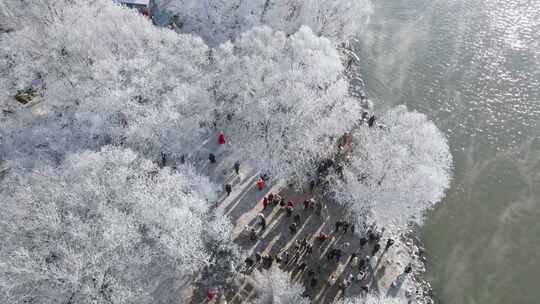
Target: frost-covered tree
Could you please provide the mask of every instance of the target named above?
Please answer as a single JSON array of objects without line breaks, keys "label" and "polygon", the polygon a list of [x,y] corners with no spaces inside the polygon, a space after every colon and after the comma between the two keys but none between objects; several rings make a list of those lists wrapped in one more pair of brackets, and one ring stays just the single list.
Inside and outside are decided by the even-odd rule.
[{"label": "frost-covered tree", "polygon": [[352,151],[342,177],[335,178],[338,201],[349,206],[360,218],[360,223],[375,224],[390,231],[395,231],[405,228],[409,221],[422,222],[422,213],[440,200],[449,186],[451,171],[452,159],[446,139],[433,123],[429,121],[425,115],[415,112],[408,112],[405,106],[400,106],[382,115],[380,127],[373,128],[363,125],[356,129],[353,134],[354,139]]},{"label": "frost-covered tree", "polygon": [[[21,108],[14,114],[0,117],[2,152],[7,158],[26,154],[35,158],[50,155],[57,159],[67,150],[98,147],[108,143],[122,144],[135,149],[148,157],[155,158],[162,152],[178,156],[192,150],[204,135],[200,123],[207,121],[210,110],[208,60],[208,48],[201,39],[153,26],[149,20],[134,11],[119,6],[107,0],[85,1],[79,0],[64,1],[54,4],[54,14],[43,17],[46,22],[24,23],[13,32],[0,36],[0,101],[2,107]],[[41,103],[31,109],[21,107],[14,99],[18,92],[32,90]],[[44,1],[28,0],[22,2],[43,5]],[[17,0],[8,0],[8,4],[21,2]],[[34,19],[41,18],[37,13]]]},{"label": "frost-covered tree", "polygon": [[234,287],[232,279],[237,272],[240,265],[245,260],[244,252],[240,251],[238,247],[234,242],[233,237],[233,232],[234,226],[224,213],[222,208],[217,208],[206,218],[207,222],[203,236],[209,256],[209,261],[201,272],[195,285],[202,291],[217,289],[226,290]]},{"label": "frost-covered tree", "polygon": [[237,37],[242,33],[256,26],[266,25],[275,30],[283,31],[288,35],[295,33],[302,26],[309,26],[316,35],[327,37],[337,43],[352,38],[360,32],[368,21],[372,11],[370,0],[336,0],[332,1],[320,0],[252,0],[248,1],[238,0],[156,0],[158,17],[171,17],[180,31],[187,33],[195,33],[201,36],[211,45],[215,45]]},{"label": "frost-covered tree", "polygon": [[[0,251],[0,303],[156,303],[166,295],[159,292],[161,285],[170,281],[175,282],[174,288],[183,288],[182,283],[208,263],[209,257],[204,238],[205,224],[209,206],[217,197],[209,180],[198,175],[187,165],[173,172],[170,168],[159,169],[154,163],[140,157],[134,152],[106,146],[99,152],[87,152],[69,155],[59,167],[43,166],[30,171],[12,171],[5,177],[0,187],[0,233],[2,240]],[[230,238],[218,230],[213,233],[216,239]],[[167,295],[174,294],[175,290],[168,288]]]},{"label": "frost-covered tree", "polygon": [[63,9],[70,0],[59,0],[55,1],[43,0],[3,0],[0,9],[0,27],[11,31],[29,24],[36,24],[43,25],[51,22],[56,18],[57,18]]},{"label": "frost-covered tree", "polygon": [[351,128],[361,111],[360,103],[348,95],[348,83],[343,74],[344,67],[341,62],[339,53],[328,39],[317,37],[308,27],[303,27],[295,34],[288,36],[284,32],[274,31],[267,27],[258,27],[241,35],[234,43],[228,42],[220,46],[214,53],[214,57],[217,73],[214,91],[216,102],[217,115],[216,120],[218,129],[224,131],[234,149],[255,167],[277,178],[295,178],[299,181],[303,180],[308,172],[312,172],[320,159],[332,153],[336,139]]},{"label": "frost-covered tree", "polygon": [[261,272],[257,271],[254,275],[256,285],[255,287],[258,292],[258,296],[254,304],[288,304],[292,303],[299,304],[306,304],[310,303],[309,298],[303,297],[304,287],[299,283],[292,282],[288,273],[283,271],[275,265],[268,270]]}]

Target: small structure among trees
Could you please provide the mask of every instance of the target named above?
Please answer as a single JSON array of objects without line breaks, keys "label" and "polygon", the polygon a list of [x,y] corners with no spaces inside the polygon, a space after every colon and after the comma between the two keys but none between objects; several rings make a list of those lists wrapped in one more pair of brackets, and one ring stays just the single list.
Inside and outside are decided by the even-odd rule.
[{"label": "small structure among trees", "polygon": [[150,0],[114,0],[114,2],[116,2],[130,8],[135,9],[136,9],[142,14],[149,17],[151,16],[151,5],[152,1]]}]

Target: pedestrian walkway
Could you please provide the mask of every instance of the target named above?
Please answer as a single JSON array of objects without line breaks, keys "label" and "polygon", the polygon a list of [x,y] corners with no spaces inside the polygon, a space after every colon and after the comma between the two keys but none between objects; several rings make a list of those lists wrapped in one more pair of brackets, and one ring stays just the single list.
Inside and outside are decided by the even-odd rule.
[{"label": "pedestrian walkway", "polygon": [[[286,264],[281,263],[281,268],[289,272],[294,281],[302,282],[306,289],[306,295],[312,299],[312,303],[334,303],[343,296],[359,296],[366,288],[371,293],[396,297],[406,297],[406,293],[414,293],[417,288],[413,275],[402,275],[407,263],[416,263],[413,259],[416,248],[406,238],[398,239],[390,248],[384,249],[387,239],[384,235],[379,242],[381,248],[370,260],[370,264],[362,270],[367,275],[361,280],[356,280],[360,271],[358,266],[352,267],[351,262],[356,254],[360,260],[372,255],[375,242],[370,242],[364,246],[360,247],[360,234],[351,232],[351,229],[336,231],[335,226],[337,221],[348,219],[349,215],[344,207],[327,201],[318,193],[303,192],[290,188],[282,181],[268,180],[261,191],[256,185],[260,172],[241,163],[240,171],[237,175],[233,166],[238,160],[227,144],[208,141],[205,149],[212,150],[216,157],[216,163],[212,164],[208,161],[200,166],[213,182],[222,185],[228,184],[232,186],[230,196],[223,191],[216,208],[222,208],[224,214],[230,218],[235,227],[233,232],[236,243],[252,256],[258,253],[264,256],[270,255],[274,257],[287,253],[295,259]],[[243,303],[256,295],[247,273],[239,284],[239,289],[226,292],[229,303]],[[278,194],[287,201],[292,201],[294,205],[293,216],[287,217],[285,209],[276,204],[269,203],[266,209],[263,209],[263,198],[271,193]],[[295,254],[295,245],[305,239],[313,246],[313,252],[309,254]],[[303,202],[311,198],[324,205],[321,215],[317,215],[314,209],[304,210]],[[257,217],[260,213],[264,216],[266,225],[264,230],[259,227]],[[294,221],[294,215],[299,215],[296,233],[291,233],[290,227]],[[329,254],[339,248],[340,259],[328,258]],[[329,239],[319,243],[315,238],[323,232]],[[256,230],[256,240],[250,240],[250,232],[252,228]]]}]

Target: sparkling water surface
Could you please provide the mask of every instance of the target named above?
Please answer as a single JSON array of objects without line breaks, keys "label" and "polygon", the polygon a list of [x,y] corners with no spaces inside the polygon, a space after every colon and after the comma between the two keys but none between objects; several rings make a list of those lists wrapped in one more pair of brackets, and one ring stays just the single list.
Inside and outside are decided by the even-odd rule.
[{"label": "sparkling water surface", "polygon": [[362,74],[370,97],[374,99],[377,111],[396,104],[406,104],[411,109],[426,113],[447,135],[455,161],[454,180],[445,200],[429,213],[423,234],[429,261],[427,278],[433,283],[437,303],[476,304],[536,304],[540,302],[540,0],[457,0],[438,1],[416,0],[394,0],[390,1],[374,1],[374,13],[369,27],[361,33],[357,44],[361,60]]}]

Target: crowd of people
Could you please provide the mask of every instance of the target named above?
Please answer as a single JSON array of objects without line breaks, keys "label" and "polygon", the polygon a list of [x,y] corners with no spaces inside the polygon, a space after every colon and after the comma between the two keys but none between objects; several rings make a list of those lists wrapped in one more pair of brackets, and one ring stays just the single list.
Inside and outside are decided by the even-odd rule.
[{"label": "crowd of people", "polygon": [[[339,220],[334,223],[332,231],[327,233],[323,232],[300,238],[299,231],[302,219],[307,217],[310,211],[317,215],[321,221],[325,221],[321,214],[324,207],[323,203],[311,198],[295,204],[292,200],[287,200],[278,194],[270,193],[261,200],[263,212],[269,208],[279,208],[278,212],[283,212],[288,225],[288,232],[291,239],[296,238],[289,247],[285,246],[279,250],[276,254],[256,252],[245,260],[246,268],[249,272],[253,268],[269,268],[276,263],[284,270],[303,276],[306,285],[313,291],[325,284],[332,286],[336,285],[343,295],[351,285],[358,284],[362,293],[367,293],[374,277],[378,258],[388,250],[395,244],[395,240],[389,237],[384,244],[384,250],[381,245],[382,239],[382,233],[373,229],[368,230],[357,240],[358,244],[350,244],[354,241],[343,241],[338,245],[330,244],[331,239],[353,239],[356,230],[354,223],[344,220]],[[254,227],[249,227],[249,239],[254,242],[258,239],[258,235],[267,228],[267,219],[263,213],[259,213],[256,218]],[[347,270],[342,272],[347,274],[338,283],[338,277],[333,270],[339,263],[345,263]],[[402,272],[406,275],[412,271],[412,266],[408,265]],[[322,251],[326,244],[327,249]],[[305,295],[309,296],[309,292]]]},{"label": "crowd of people", "polygon": [[[267,269],[276,264],[282,269],[304,278],[305,286],[310,288],[312,292],[306,291],[306,296],[311,296],[324,285],[336,286],[343,296],[352,284],[357,284],[361,292],[365,294],[369,293],[369,287],[374,280],[379,258],[395,244],[395,240],[389,237],[381,248],[382,232],[372,228],[361,234],[360,239],[353,238],[358,229],[352,221],[341,219],[329,226],[334,228],[327,232],[321,231],[317,233],[300,237],[300,228],[303,220],[307,219],[310,213],[315,214],[324,223],[328,218],[323,216],[324,203],[312,197],[296,203],[292,199],[288,200],[276,193],[270,193],[261,199],[262,211],[256,215],[253,226],[245,225],[248,238],[251,242],[256,242],[267,228],[268,221],[264,213],[278,207],[278,212],[283,212],[288,229],[290,240],[295,239],[290,246],[286,245],[281,248],[274,254],[270,253],[256,252],[245,259],[245,271],[249,274],[254,268]],[[256,181],[254,185],[259,192],[264,190],[269,176],[263,174]],[[403,272],[396,280],[403,280],[413,270],[410,264],[404,268]],[[339,263],[344,263],[345,267],[339,276],[334,271]],[[226,197],[232,193],[232,185],[228,183],[224,185]],[[236,174],[240,174],[240,162],[236,161],[233,166]],[[226,143],[222,132],[217,138],[220,145]],[[209,160],[212,164],[216,162],[215,155],[209,154]],[[316,185],[313,181],[309,187],[312,193]],[[336,245],[333,241],[337,241],[343,239],[349,239]],[[370,120],[375,121],[373,116]]]}]

